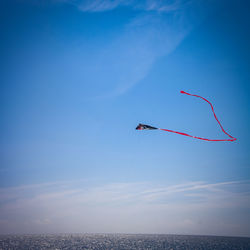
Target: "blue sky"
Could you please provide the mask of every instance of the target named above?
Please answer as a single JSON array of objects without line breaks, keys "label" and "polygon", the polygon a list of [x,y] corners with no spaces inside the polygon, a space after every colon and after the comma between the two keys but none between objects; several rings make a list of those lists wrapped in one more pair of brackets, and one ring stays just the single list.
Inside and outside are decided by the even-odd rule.
[{"label": "blue sky", "polygon": [[[98,0],[92,1],[48,0],[43,2],[15,0],[0,2],[0,21],[2,37],[0,43],[1,107],[1,114],[0,219],[0,233],[23,233],[100,232],[205,234],[250,236],[250,228],[247,222],[250,218],[249,121],[249,43],[249,19],[247,11],[249,3],[245,1],[200,1],[196,0],[148,1],[112,1]],[[136,131],[135,127],[140,122],[155,126],[184,132],[203,137],[219,139],[226,137],[220,130],[207,103],[196,98],[179,94],[180,90],[203,96],[213,103],[217,115],[227,132],[238,139],[234,143],[211,143],[159,131]]]}]

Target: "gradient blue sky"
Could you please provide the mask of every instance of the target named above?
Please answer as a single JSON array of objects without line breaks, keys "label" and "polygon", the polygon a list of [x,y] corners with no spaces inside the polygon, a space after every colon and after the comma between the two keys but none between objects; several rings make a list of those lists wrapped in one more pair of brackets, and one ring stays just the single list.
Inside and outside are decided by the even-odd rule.
[{"label": "gradient blue sky", "polygon": [[[1,114],[0,219],[0,233],[55,233],[80,232],[163,233],[232,235],[250,236],[250,153],[249,117],[250,99],[249,76],[250,42],[248,10],[250,6],[248,1],[151,0],[147,1],[74,0],[21,0],[9,1],[0,1],[0,19],[1,35],[0,46]],[[236,142],[210,143],[159,131],[135,131],[135,126],[140,122],[155,126],[189,133],[198,136],[218,139],[226,138],[213,118],[209,105],[199,99],[179,94],[180,90],[203,96],[213,103],[216,113],[227,132],[238,138]]]}]

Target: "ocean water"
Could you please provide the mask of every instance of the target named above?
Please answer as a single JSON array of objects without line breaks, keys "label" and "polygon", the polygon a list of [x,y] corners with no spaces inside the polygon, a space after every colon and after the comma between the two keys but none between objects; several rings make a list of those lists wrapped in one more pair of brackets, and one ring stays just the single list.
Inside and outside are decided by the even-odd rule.
[{"label": "ocean water", "polygon": [[215,250],[221,250],[225,249],[229,250],[233,249],[238,250],[242,249],[246,250],[250,250],[250,238],[240,237],[203,236],[168,235],[161,235],[131,234],[68,234],[62,235],[0,235],[0,250],[15,249],[21,250],[42,249],[73,249],[71,250],[81,249],[102,250],[106,249],[110,250],[115,249],[119,250],[142,249],[153,249],[157,250],[166,249],[193,249],[197,250],[199,249],[204,250],[208,249]]}]

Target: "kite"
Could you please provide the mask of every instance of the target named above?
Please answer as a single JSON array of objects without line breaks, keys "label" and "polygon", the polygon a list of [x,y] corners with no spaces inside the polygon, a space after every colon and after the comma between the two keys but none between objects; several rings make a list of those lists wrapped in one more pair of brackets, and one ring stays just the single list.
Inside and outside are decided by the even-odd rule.
[{"label": "kite", "polygon": [[232,136],[225,131],[218,119],[214,111],[213,105],[206,99],[201,96],[188,93],[184,91],[180,91],[180,93],[195,97],[200,98],[207,102],[211,107],[213,114],[221,129],[223,133],[227,135],[230,139],[209,139],[201,137],[193,136],[186,133],[176,131],[167,129],[158,128],[151,126],[143,124],[139,124],[136,128],[136,130],[156,130],[156,129],[164,131],[178,134],[190,137],[196,139],[207,141],[212,141],[216,142],[221,141],[236,141],[237,139]]}]

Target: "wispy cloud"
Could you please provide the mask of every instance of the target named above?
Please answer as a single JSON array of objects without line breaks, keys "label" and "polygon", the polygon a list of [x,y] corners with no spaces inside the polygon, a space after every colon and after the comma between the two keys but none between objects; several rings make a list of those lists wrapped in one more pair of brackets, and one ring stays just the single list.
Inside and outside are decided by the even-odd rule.
[{"label": "wispy cloud", "polygon": [[188,34],[208,15],[209,9],[216,9],[215,5],[213,4],[214,0],[210,0],[201,5],[199,0],[170,0],[166,1],[160,0],[147,0],[143,1],[129,0],[119,0],[115,1],[107,0],[96,0],[92,1],[82,0],[57,0],[57,1],[76,6],[80,11],[92,13],[110,11],[120,7],[126,7],[135,12],[134,17],[128,21],[125,25],[108,45],[103,44],[101,49],[96,53],[92,53],[91,60],[88,59],[85,67],[91,70],[85,72],[86,79],[92,85],[97,85],[96,89],[102,89],[102,93],[97,93],[94,99],[98,98],[115,97],[126,93],[133,87],[142,81],[148,75],[154,64],[161,57],[166,56],[174,51]]},{"label": "wispy cloud", "polygon": [[182,7],[193,2],[193,0],[166,0],[168,1],[160,0],[146,0],[142,1],[132,0],[81,0],[55,0],[58,2],[62,2],[74,5],[78,7],[81,11],[88,12],[100,12],[112,10],[119,7],[125,7],[123,6],[131,7],[131,8],[139,10],[152,11],[167,12],[179,10]]},{"label": "wispy cloud", "polygon": [[[47,232],[51,230],[55,232],[127,232],[184,233],[186,229],[194,233],[207,233],[222,234],[237,235],[247,235],[249,228],[246,222],[248,214],[243,212],[250,210],[250,181],[239,182],[241,181],[215,183],[195,182],[184,183],[177,185],[161,186],[150,183],[115,183],[99,186],[88,186],[80,181],[76,183],[72,182],[37,185],[35,192],[33,187],[19,187],[1,190],[1,199],[0,214],[1,233],[11,232]],[[218,224],[218,229],[213,232],[215,224]],[[227,228],[230,223],[231,227]]]},{"label": "wispy cloud", "polygon": [[64,0],[66,1],[63,1],[76,6],[82,11],[91,12],[99,12],[112,10],[122,5],[126,5],[129,4],[130,1],[126,4],[126,1],[122,0],[115,0],[117,1],[109,0],[93,0],[95,1],[87,0],[68,0],[70,1]]}]

